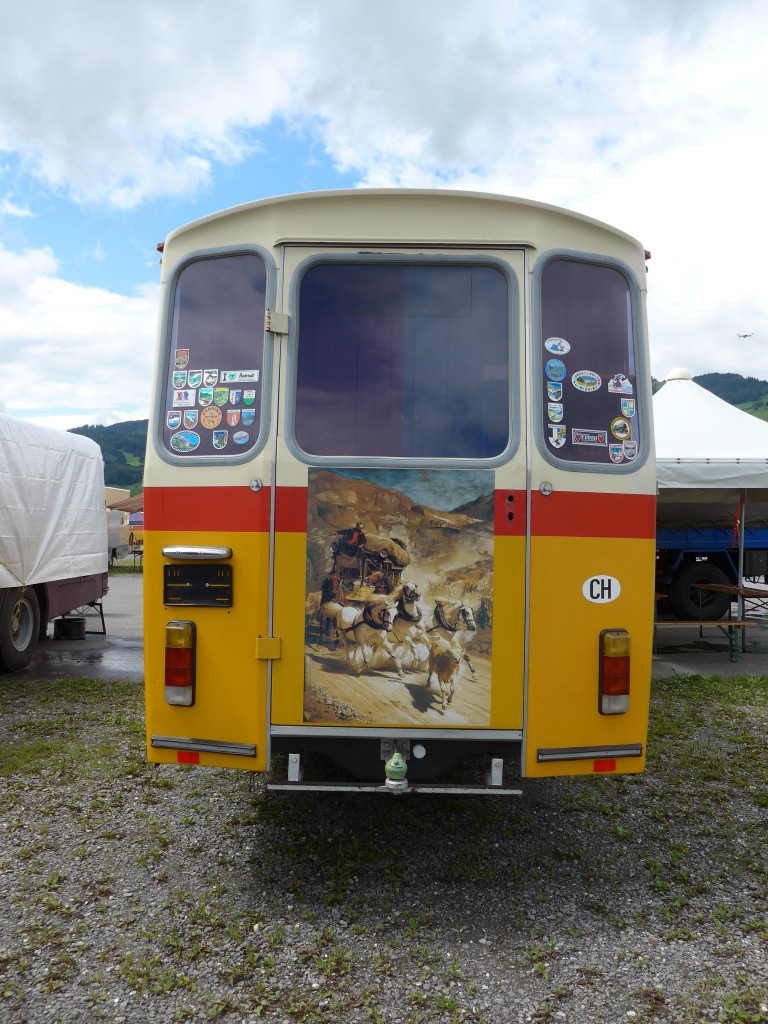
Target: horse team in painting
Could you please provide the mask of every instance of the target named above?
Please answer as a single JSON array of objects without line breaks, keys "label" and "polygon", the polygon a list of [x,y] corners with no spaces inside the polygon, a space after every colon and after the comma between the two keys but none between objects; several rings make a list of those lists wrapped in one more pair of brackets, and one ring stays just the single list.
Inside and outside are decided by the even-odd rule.
[{"label": "horse team in painting", "polygon": [[477,674],[465,649],[477,630],[473,608],[466,599],[435,600],[431,613],[421,600],[421,595],[415,583],[403,580],[392,594],[376,595],[362,602],[342,604],[335,600],[322,602],[322,592],[311,592],[306,601],[307,625],[317,628],[320,641],[335,647],[340,644],[349,670],[358,675],[370,670],[394,668],[400,678],[404,678],[405,671],[426,671],[425,685],[428,689],[433,682],[440,691],[442,710],[452,701],[456,686],[466,665],[475,679]]}]

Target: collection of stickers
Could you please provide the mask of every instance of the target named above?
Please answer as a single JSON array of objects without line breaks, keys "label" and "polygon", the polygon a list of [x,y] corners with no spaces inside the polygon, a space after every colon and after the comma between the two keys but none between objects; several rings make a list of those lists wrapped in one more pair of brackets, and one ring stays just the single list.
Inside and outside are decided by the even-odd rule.
[{"label": "collection of stickers", "polygon": [[[606,429],[570,427],[570,441],[572,445],[606,448],[611,462],[616,463],[634,459],[637,455],[637,440],[633,436],[633,422],[637,411],[632,380],[620,372],[607,380],[606,391],[617,396],[616,414]],[[563,387],[569,374],[566,365],[560,357],[567,355],[572,346],[566,339],[551,336],[543,344],[550,357],[545,363],[544,369],[546,377],[548,442],[555,450],[562,447],[569,441],[567,425],[562,422],[564,415]],[[570,374],[570,384],[578,391],[585,393],[597,392],[604,385],[601,376],[592,370],[578,370]]]},{"label": "collection of stickers", "polygon": [[231,440],[234,445],[244,446],[252,439],[249,429],[256,422],[256,401],[259,370],[223,370],[215,369],[189,370],[189,349],[176,349],[174,355],[174,368],[172,372],[172,409],[167,409],[165,425],[170,434],[169,445],[177,454],[188,454],[196,451],[201,446],[201,430],[210,431],[212,449],[218,451],[226,450]]}]

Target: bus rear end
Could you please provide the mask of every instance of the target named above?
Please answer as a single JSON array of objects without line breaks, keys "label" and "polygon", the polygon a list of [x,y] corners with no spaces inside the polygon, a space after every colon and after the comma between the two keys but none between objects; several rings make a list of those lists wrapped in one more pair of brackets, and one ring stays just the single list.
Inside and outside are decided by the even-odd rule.
[{"label": "bus rear end", "polygon": [[652,638],[655,484],[644,312],[644,250],[631,238],[594,221],[525,200],[442,192],[358,191],[271,199],[207,218],[169,236],[163,255],[163,302],[144,493],[147,748],[150,760],[269,770],[271,787],[420,792],[452,788],[467,792],[516,793],[523,777],[641,771],[644,762]]}]

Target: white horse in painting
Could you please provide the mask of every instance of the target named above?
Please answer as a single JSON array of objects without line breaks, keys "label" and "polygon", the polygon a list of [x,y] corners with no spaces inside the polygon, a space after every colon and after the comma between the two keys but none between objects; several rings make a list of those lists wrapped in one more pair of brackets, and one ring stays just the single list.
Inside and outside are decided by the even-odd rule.
[{"label": "white horse in painting", "polygon": [[336,632],[343,642],[349,668],[358,675],[365,670],[383,667],[389,662],[393,663],[399,676],[404,676],[400,659],[391,641],[393,626],[397,613],[395,602],[389,597],[383,596],[367,601],[362,608],[354,606],[343,606],[330,601],[323,608],[323,616],[334,619]]},{"label": "white horse in painting", "polygon": [[[450,601],[436,600],[434,612],[426,627],[426,632],[430,639],[430,647],[434,646],[433,641],[441,639],[446,641],[459,652],[462,659],[468,666],[474,679],[478,678],[477,674],[466,651],[467,646],[475,636],[477,628],[472,607],[467,601],[460,599]],[[426,683],[429,685],[429,675]]]},{"label": "white horse in painting", "polygon": [[416,584],[403,581],[400,589],[391,595],[396,604],[397,612],[393,625],[394,645],[403,668],[418,670],[426,666],[429,660],[430,640],[425,629],[425,614],[419,603],[422,598]]}]

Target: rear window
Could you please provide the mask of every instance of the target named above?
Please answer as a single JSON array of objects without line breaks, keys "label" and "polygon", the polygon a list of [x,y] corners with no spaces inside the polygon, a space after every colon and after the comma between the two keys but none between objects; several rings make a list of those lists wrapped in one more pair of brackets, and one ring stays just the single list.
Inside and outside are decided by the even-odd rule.
[{"label": "rear window", "polygon": [[555,458],[572,463],[630,464],[640,453],[640,439],[631,289],[627,277],[615,267],[568,258],[553,258],[546,264],[540,275],[541,329],[541,387],[543,436],[547,452]]},{"label": "rear window", "polygon": [[478,264],[381,262],[323,262],[310,265],[301,279],[299,292],[295,440],[302,452],[317,457],[376,457],[422,459],[487,459],[501,455],[509,445],[510,423],[509,380],[509,281],[497,266]]},{"label": "rear window", "polygon": [[261,432],[264,334],[267,274],[265,263],[257,254],[248,252],[199,258],[187,264],[179,273],[174,289],[170,348],[165,379],[162,431],[162,446],[175,456],[216,458],[244,454],[254,448]]}]

